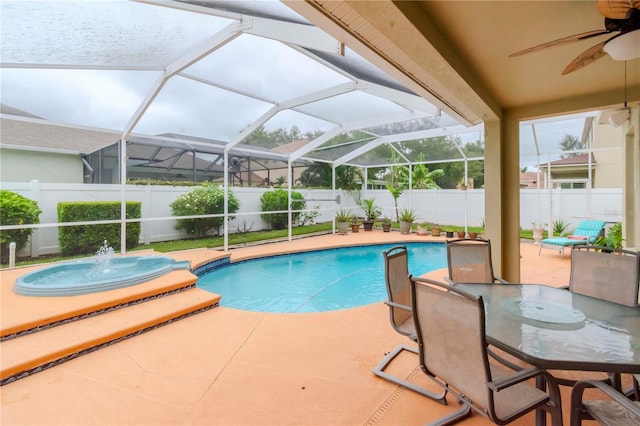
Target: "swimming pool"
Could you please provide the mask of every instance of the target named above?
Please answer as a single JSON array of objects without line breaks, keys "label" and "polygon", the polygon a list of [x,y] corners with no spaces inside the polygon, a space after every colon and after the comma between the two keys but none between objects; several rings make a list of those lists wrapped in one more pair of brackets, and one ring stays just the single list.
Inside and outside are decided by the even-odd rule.
[{"label": "swimming pool", "polygon": [[383,252],[399,245],[404,245],[408,248],[409,270],[411,274],[418,275],[447,266],[445,245],[441,243],[426,243],[387,244],[329,249],[268,257],[234,263],[203,275],[198,279],[197,286],[205,290],[221,295],[220,305],[249,311],[290,313],[319,312],[351,308],[381,301],[387,298],[384,277],[384,263]]}]

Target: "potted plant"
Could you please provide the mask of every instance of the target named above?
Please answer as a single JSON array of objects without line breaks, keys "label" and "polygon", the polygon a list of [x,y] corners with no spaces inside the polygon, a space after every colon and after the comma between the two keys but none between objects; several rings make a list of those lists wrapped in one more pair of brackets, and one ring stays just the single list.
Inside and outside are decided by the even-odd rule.
[{"label": "potted plant", "polygon": [[336,213],[335,218],[338,230],[338,233],[342,235],[346,234],[348,230],[351,223],[351,214],[349,210],[340,209]]},{"label": "potted plant", "polygon": [[432,224],[431,227],[431,232],[432,236],[437,237],[439,237],[441,234],[441,229],[440,225],[436,224]]},{"label": "potted plant", "polygon": [[352,232],[356,233],[359,232],[360,222],[361,224],[360,218],[356,216],[352,216],[351,219],[351,226]]},{"label": "potted plant", "polygon": [[375,201],[374,197],[369,199],[363,199],[361,207],[365,215],[365,219],[363,222],[365,231],[371,231],[376,218],[381,214],[381,209],[375,205]]},{"label": "potted plant", "polygon": [[475,240],[476,238],[477,240],[478,234],[477,232],[469,231],[468,234],[469,239]]},{"label": "potted plant", "polygon": [[423,236],[429,235],[428,234],[429,225],[428,222],[424,222],[417,225],[417,234]]},{"label": "potted plant", "polygon": [[[622,234],[622,224],[619,222],[610,227],[606,235],[598,237],[594,243],[594,245],[613,248],[618,249],[622,249],[622,241],[624,241]],[[611,251],[603,248],[602,251],[611,253]]]},{"label": "potted plant", "polygon": [[412,223],[416,220],[417,217],[414,210],[410,208],[403,208],[399,210],[400,228],[400,232],[403,234],[410,234],[411,230]]},{"label": "potted plant", "polygon": [[458,229],[457,232],[457,237],[461,239],[466,237],[466,231],[463,229]]},{"label": "potted plant", "polygon": [[443,229],[445,232],[447,238],[453,238],[454,228],[455,227],[449,226],[444,226]]},{"label": "potted plant", "polygon": [[382,223],[383,232],[390,232],[391,226],[391,220],[388,218],[383,218]]}]

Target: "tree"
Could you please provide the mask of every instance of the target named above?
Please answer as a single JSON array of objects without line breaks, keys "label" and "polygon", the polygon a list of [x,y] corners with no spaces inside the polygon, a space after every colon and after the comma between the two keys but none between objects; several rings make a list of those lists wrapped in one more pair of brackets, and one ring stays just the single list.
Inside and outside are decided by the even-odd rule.
[{"label": "tree", "polygon": [[559,144],[559,147],[566,153],[561,155],[561,158],[564,159],[572,157],[580,154],[576,152],[565,152],[568,151],[574,151],[581,150],[585,148],[585,144],[576,137],[572,135],[566,134],[565,135],[562,140]]},{"label": "tree", "polygon": [[[307,169],[302,172],[298,182],[304,186],[309,187],[332,188],[332,166],[328,163],[313,163],[307,167]],[[336,188],[348,191],[354,191],[360,189],[364,180],[362,172],[359,168],[352,166],[338,166],[336,169]]]},{"label": "tree", "polygon": [[[445,172],[441,169],[435,169],[431,172],[426,164],[417,164],[413,166],[412,177],[412,187],[416,189],[440,189],[440,186],[436,182],[436,178],[444,176]],[[419,153],[417,161],[424,161],[425,153]]]},{"label": "tree", "polygon": [[[399,212],[397,200],[405,190],[409,188],[408,170],[407,166],[397,165],[399,166],[391,166],[386,177],[386,187],[390,192],[394,200],[394,207],[396,214],[396,221],[399,222]],[[399,155],[393,151],[391,157],[391,162],[395,163],[399,162]]]}]

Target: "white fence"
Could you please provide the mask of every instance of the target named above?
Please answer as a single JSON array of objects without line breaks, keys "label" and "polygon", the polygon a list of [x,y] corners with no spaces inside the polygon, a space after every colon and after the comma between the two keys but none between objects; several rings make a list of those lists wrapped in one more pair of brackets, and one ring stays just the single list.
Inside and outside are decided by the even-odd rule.
[{"label": "white fence", "polygon": [[[612,222],[620,222],[622,213],[622,191],[618,189],[558,189],[551,193],[547,190],[523,189],[520,193],[520,221],[522,229],[530,229],[534,221],[550,224],[559,218],[569,222],[569,229],[573,229],[582,218],[590,217]],[[403,193],[398,202],[399,207],[411,207],[417,212],[418,221],[461,226],[480,226],[485,215],[485,198],[483,189],[462,190],[415,190]],[[13,191],[38,202],[42,212],[40,219],[41,224],[57,224],[57,202],[84,201],[120,201],[122,194],[121,185],[87,184],[55,184],[33,181],[29,183],[2,183],[2,189]],[[169,206],[176,197],[190,189],[186,187],[126,185],[124,189],[126,201],[138,201],[142,203],[142,216],[140,244],[185,238],[184,234],[174,229],[175,222]],[[240,202],[240,210],[230,224],[230,232],[267,229],[268,225],[260,216],[260,197],[268,189],[235,187],[231,189]],[[332,190],[297,190],[308,200],[307,207],[320,209],[316,222],[325,222],[333,219],[335,208],[349,209],[352,213],[363,215],[353,193],[338,191],[342,202],[338,206],[333,200],[335,196]],[[58,227],[44,227],[34,231],[30,247],[24,249],[20,254],[34,256],[58,253]],[[360,198],[375,198],[376,204],[382,208],[382,216],[395,218],[394,202],[389,190],[367,190],[360,194]]]}]

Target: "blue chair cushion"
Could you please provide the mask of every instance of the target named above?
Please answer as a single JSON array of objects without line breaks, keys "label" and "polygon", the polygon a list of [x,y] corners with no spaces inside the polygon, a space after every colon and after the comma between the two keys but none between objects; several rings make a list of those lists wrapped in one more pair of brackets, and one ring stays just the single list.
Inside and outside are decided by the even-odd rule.
[{"label": "blue chair cushion", "polygon": [[579,239],[567,237],[563,237],[547,238],[542,240],[542,244],[547,244],[565,246],[580,245],[589,243],[593,243],[600,234],[605,225],[605,221],[595,220],[583,220],[578,225],[578,226],[573,233],[573,236],[582,237],[588,237],[585,239]]}]

